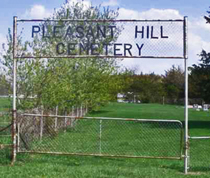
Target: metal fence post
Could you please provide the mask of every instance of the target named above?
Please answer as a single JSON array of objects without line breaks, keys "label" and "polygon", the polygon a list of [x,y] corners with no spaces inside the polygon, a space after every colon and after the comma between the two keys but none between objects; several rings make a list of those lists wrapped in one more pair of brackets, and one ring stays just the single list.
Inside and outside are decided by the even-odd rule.
[{"label": "metal fence post", "polygon": [[188,67],[187,58],[188,60],[187,52],[188,48],[187,50],[187,17],[184,17],[184,23],[183,21],[184,25],[184,57],[185,73],[185,148],[184,146],[185,150],[185,157],[184,164],[185,162],[184,169],[185,174],[189,173],[188,172],[189,166],[189,137],[188,132],[189,134],[188,127]]},{"label": "metal fence post", "polygon": [[16,106],[16,89],[17,67],[17,61],[16,57],[17,49],[16,50],[17,44],[17,18],[15,15],[13,18],[13,102],[12,119],[13,124],[12,131],[13,148],[12,151],[12,161],[11,163],[13,166],[16,160],[16,155],[17,151],[16,142],[17,142],[16,137],[16,119],[17,115]]}]

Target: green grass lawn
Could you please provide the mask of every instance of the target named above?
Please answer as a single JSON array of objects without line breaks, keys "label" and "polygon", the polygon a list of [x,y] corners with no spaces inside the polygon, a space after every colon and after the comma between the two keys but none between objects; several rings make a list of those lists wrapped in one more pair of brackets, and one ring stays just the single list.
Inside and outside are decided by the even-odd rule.
[{"label": "green grass lawn", "polygon": [[[150,178],[157,177],[173,178],[174,177],[210,177],[210,140],[195,140],[191,142],[191,147],[190,151],[192,156],[190,161],[192,173],[187,176],[183,174],[184,165],[183,160],[172,160],[125,158],[114,158],[83,156],[65,156],[37,155],[19,154],[16,164],[12,167],[8,166],[9,154],[8,150],[1,150],[0,155],[0,167],[1,177],[75,177],[81,178],[86,177],[120,177],[125,178],[146,177]],[[90,113],[88,116],[99,117],[108,117],[148,119],[173,119],[184,121],[184,108],[181,106],[152,104],[136,104],[110,103],[108,106],[102,107],[99,111]],[[119,153],[123,154],[134,153],[142,154],[145,150],[156,154],[161,151],[153,149],[153,144],[141,151],[143,144],[137,139],[135,143],[132,139],[135,135],[135,133],[140,134],[139,127],[135,126],[132,126],[130,131],[125,131],[128,126],[122,127],[121,123],[114,122],[103,126],[108,128],[106,135],[102,144],[106,144],[106,140],[111,140],[113,143],[110,148],[106,146],[102,153],[108,150],[123,150]],[[99,145],[94,145],[95,142],[89,139],[88,134],[84,137],[81,137],[81,134],[86,132],[85,128],[91,128],[90,130],[98,129],[98,123],[92,125],[83,121],[78,122],[77,128],[83,126],[84,130],[70,129],[65,133],[59,133],[57,137],[54,138],[54,144],[50,141],[44,140],[37,147],[41,148],[44,146],[55,148],[58,150],[63,151],[67,149],[72,150],[72,145],[71,138],[73,134],[77,136],[76,138],[77,152],[81,147],[86,148],[87,153],[93,150],[98,151]],[[209,112],[189,110],[190,130],[191,136],[195,136],[210,135],[210,121]],[[170,137],[165,136],[160,143],[161,144],[159,148],[164,148],[168,146],[168,149],[173,146],[169,139]],[[146,135],[155,134],[152,136],[155,142],[159,137],[150,129]],[[94,135],[95,132],[90,133],[91,139],[98,139],[98,135]],[[172,133],[168,129],[165,135]],[[125,136],[124,136],[119,134],[124,132]],[[142,139],[138,134],[137,138]],[[128,145],[131,144],[130,151]],[[61,144],[56,145],[57,141]],[[143,128],[142,129],[146,128],[146,124]],[[165,153],[166,149],[162,152]]]},{"label": "green grass lawn", "polygon": [[[149,104],[143,104],[123,103],[111,103],[104,107],[103,107],[98,111],[93,112],[89,115],[96,117],[104,116],[105,117],[111,117],[128,118],[132,118],[151,119],[168,119],[168,120],[172,119],[184,121],[184,108],[183,106],[171,105]],[[210,112],[196,111],[192,109],[189,109],[189,120],[192,121],[209,121],[210,123]]]},{"label": "green grass lawn", "polygon": [[[97,117],[109,117],[128,118],[149,119],[160,119],[175,120],[179,120],[183,122],[184,124],[184,107],[182,106],[171,105],[149,104],[136,104],[128,103],[130,104],[124,103],[110,103],[110,104],[102,108],[98,111],[94,112],[91,113],[90,116]],[[193,109],[189,109],[189,121],[190,135],[193,136],[201,136],[205,134],[206,134],[210,135],[210,111],[206,112],[202,111],[197,111]]]},{"label": "green grass lawn", "polygon": [[12,107],[12,99],[10,98],[0,98],[0,112],[4,112],[9,111]]}]

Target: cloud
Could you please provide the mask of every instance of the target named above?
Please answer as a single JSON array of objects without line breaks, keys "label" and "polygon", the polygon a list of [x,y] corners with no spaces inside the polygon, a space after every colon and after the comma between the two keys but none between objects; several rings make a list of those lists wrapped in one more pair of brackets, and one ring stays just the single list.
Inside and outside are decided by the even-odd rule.
[{"label": "cloud", "polygon": [[2,34],[0,34],[0,44],[7,42],[6,41],[6,36]]},{"label": "cloud", "polygon": [[210,50],[210,41],[209,37],[210,31],[210,25],[208,24],[206,24],[206,22],[203,17],[199,17],[197,18],[189,19],[188,26],[188,39],[189,63],[191,64],[198,63],[198,58],[199,60],[198,54],[200,54],[203,49],[207,51],[208,53]]},{"label": "cloud", "polygon": [[37,19],[41,19],[50,17],[53,11],[51,10],[46,9],[43,5],[34,5],[30,8],[32,9],[26,10],[26,11],[24,15],[23,14],[23,18],[25,18],[30,19],[28,18]]},{"label": "cloud", "polygon": [[103,1],[102,6],[118,6],[120,4],[116,1],[118,0],[110,0],[108,1],[104,2]]},{"label": "cloud", "polygon": [[68,0],[66,4],[63,6],[67,8],[68,7],[70,7],[78,3],[82,5],[83,5],[84,10],[89,9],[87,8],[91,7],[91,2],[88,0]]},{"label": "cloud", "polygon": [[[35,5],[33,5],[30,9],[26,10],[26,11],[23,16],[22,18],[33,19],[41,19],[50,17],[53,13],[54,11],[53,9],[49,9],[45,8],[45,6],[37,4]],[[68,0],[66,4],[65,3],[63,7],[71,7],[71,6],[76,4],[77,3],[81,3],[84,7],[84,9],[86,9],[90,7],[91,6],[91,2],[88,0]],[[61,8],[56,9],[58,10]]]},{"label": "cloud", "polygon": [[191,20],[189,24],[189,28],[193,30],[205,30],[209,32],[210,34],[210,24],[207,24],[205,19],[202,17],[198,17],[200,18],[195,18]]},{"label": "cloud", "polygon": [[147,11],[140,12],[133,10],[124,8],[120,8],[119,11],[119,19],[168,19],[183,19],[183,17],[179,12],[179,11],[172,9],[155,9],[153,8]]},{"label": "cloud", "polygon": [[171,19],[182,19],[183,17],[184,16],[180,15],[179,11],[172,9],[155,9],[153,8],[147,11],[143,12],[140,13],[140,17],[142,17],[144,19],[168,19],[166,20]]}]

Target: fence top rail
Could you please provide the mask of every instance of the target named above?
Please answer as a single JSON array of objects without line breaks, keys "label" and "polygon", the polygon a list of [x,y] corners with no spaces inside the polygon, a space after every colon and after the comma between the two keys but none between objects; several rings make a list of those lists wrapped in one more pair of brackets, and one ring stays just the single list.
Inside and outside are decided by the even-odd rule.
[{"label": "fence top rail", "polygon": [[66,22],[64,21],[73,22],[184,22],[184,20],[182,19],[170,19],[166,20],[156,19],[148,19],[150,20],[143,19],[145,20],[141,19],[18,19],[17,22],[43,22],[47,21],[51,22],[49,21],[59,22],[61,21]]},{"label": "fence top rail", "polygon": [[54,115],[50,115],[34,114],[29,114],[25,113],[20,115],[24,116],[28,116],[45,117],[50,117],[65,118],[69,118],[82,119],[103,120],[114,120],[131,121],[148,122],[175,122],[180,124],[181,126],[182,124],[183,123],[179,120],[173,120],[157,119],[143,119],[127,118],[120,118],[104,117],[84,117],[70,116]]}]

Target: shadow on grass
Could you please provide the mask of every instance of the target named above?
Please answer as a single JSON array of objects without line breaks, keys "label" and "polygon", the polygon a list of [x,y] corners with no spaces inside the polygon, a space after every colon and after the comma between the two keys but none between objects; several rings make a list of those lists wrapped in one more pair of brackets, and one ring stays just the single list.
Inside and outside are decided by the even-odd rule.
[{"label": "shadow on grass", "polygon": [[[164,168],[176,171],[180,173],[183,173],[184,171],[184,163],[183,165],[179,164],[170,164],[172,165],[167,165],[161,166]],[[185,161],[183,160],[179,161],[181,162]]]},{"label": "shadow on grass", "polygon": [[[190,166],[189,173],[193,175],[194,173],[194,175],[205,174],[209,174],[210,170],[210,164],[209,166],[205,165],[202,165],[198,166]],[[184,160],[181,160],[182,163],[180,164],[174,164],[163,166],[161,167],[168,169],[174,170],[180,172],[180,173],[184,173]]]},{"label": "shadow on grass", "polygon": [[[194,121],[189,121],[189,129],[210,129],[210,121],[201,121],[198,120]],[[182,121],[183,125],[184,128],[185,123],[186,122]]]},{"label": "shadow on grass", "polygon": [[92,116],[93,115],[99,115],[109,113],[110,111],[103,110],[101,111],[93,111],[88,114]]},{"label": "shadow on grass", "polygon": [[12,157],[11,156],[11,150],[9,149],[1,149],[0,152],[0,166],[10,166],[11,164]]},{"label": "shadow on grass", "polygon": [[196,172],[209,173],[210,171],[210,164],[209,166],[205,165],[201,166],[193,166],[190,170],[190,172]]}]

